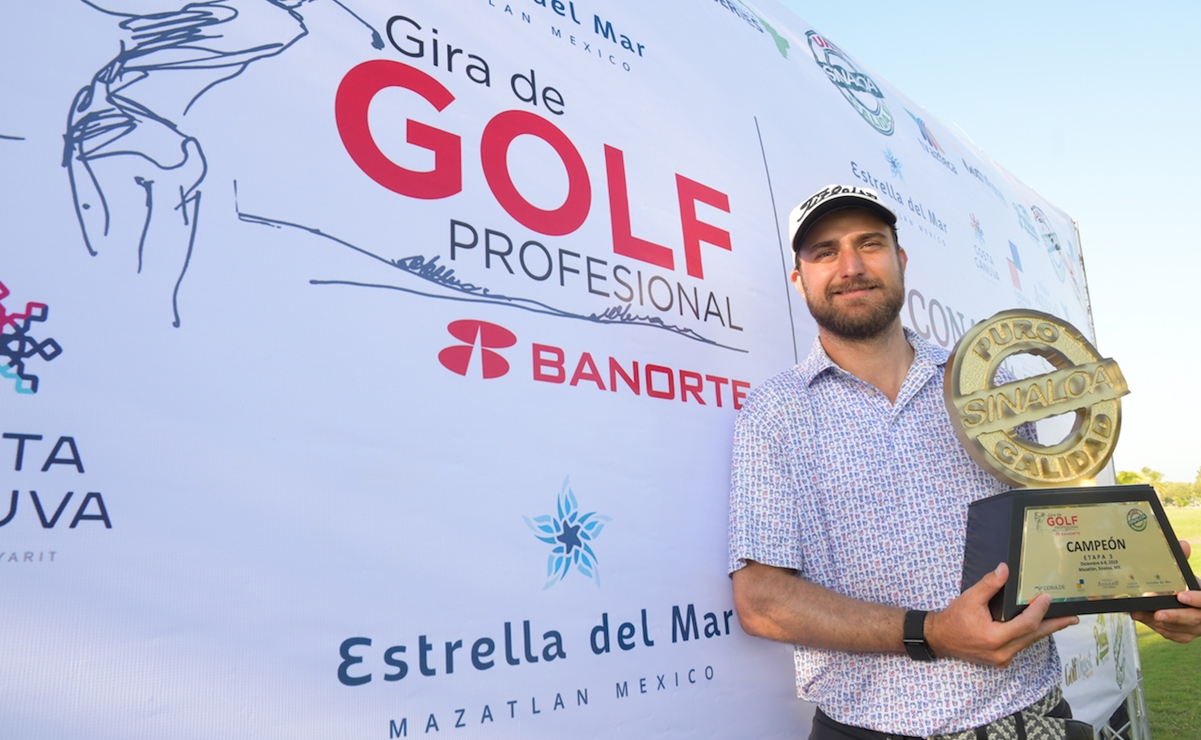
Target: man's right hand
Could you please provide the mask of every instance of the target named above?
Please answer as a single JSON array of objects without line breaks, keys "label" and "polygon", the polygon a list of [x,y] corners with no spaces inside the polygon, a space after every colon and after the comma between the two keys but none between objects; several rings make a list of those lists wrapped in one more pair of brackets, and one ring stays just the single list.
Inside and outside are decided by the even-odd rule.
[{"label": "man's right hand", "polygon": [[1008,567],[1003,562],[997,569],[963,592],[943,611],[930,613],[926,618],[925,634],[932,651],[939,658],[953,657],[977,664],[1003,668],[1009,665],[1018,652],[1049,635],[1079,622],[1076,616],[1044,619],[1052,598],[1042,593],[1032,601],[1023,612],[1008,622],[994,622],[989,609],[988,602],[1004,585],[1008,576]]}]

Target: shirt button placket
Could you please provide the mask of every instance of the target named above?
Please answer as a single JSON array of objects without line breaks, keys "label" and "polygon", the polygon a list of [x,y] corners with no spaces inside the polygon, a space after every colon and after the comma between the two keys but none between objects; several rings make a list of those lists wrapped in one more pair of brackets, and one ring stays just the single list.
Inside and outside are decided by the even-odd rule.
[{"label": "shirt button placket", "polygon": [[893,480],[897,491],[900,492],[904,490],[904,463],[896,453],[900,433],[899,428],[899,412],[894,408],[891,412],[888,425],[889,458]]}]

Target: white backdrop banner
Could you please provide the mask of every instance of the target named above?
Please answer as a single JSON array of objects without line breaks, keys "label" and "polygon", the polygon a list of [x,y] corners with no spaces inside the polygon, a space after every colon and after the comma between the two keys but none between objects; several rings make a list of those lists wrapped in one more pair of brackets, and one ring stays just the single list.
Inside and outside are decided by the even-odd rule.
[{"label": "white backdrop banner", "polygon": [[726,0],[446,0],[48,0],[5,4],[0,25],[0,194],[0,471],[0,721],[8,738],[171,738],[619,737],[802,737],[812,709],[794,698],[789,648],[745,637],[734,613],[725,557],[732,420],[751,387],[804,357],[816,329],[788,284],[784,221],[793,204],[830,181],[874,187],[900,215],[899,235],[910,256],[905,325],[947,347],[973,322],[1014,305],[1040,308],[1090,330],[1083,271],[1073,222],[826,38],[775,4]]},{"label": "white backdrop banner", "polygon": [[1064,692],[1072,706],[1074,717],[1090,722],[1097,727],[1102,726],[1136,686],[1139,678],[1139,658],[1137,640],[1133,621],[1125,614],[1082,615],[1080,625],[1060,633],[1056,638],[1062,664]]}]

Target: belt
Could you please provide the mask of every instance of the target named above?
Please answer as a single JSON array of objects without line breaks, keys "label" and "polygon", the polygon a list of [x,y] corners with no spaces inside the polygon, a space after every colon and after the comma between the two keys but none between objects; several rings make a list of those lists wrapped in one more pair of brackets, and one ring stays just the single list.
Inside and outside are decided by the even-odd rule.
[{"label": "belt", "polygon": [[1044,697],[1023,710],[996,720],[986,725],[961,731],[922,737],[884,733],[843,724],[831,719],[818,708],[809,740],[1093,740],[1093,728],[1086,723],[1072,720],[1070,707],[1064,699],[1060,688],[1056,687]]}]

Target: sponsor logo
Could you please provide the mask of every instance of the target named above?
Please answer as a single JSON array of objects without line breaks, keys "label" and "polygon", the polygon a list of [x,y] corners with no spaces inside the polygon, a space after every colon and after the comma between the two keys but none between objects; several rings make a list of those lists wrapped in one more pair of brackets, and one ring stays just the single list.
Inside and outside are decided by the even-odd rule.
[{"label": "sponsor logo", "polygon": [[1000,283],[1000,276],[992,255],[978,244],[973,244],[974,256],[974,264],[981,273],[995,283]]},{"label": "sponsor logo", "polygon": [[1026,208],[1021,204],[1017,203],[1013,203],[1014,208],[1018,218],[1019,223],[1024,231],[1028,233],[1034,240],[1039,241],[1040,237],[1038,232],[1035,227]]},{"label": "sponsor logo", "polygon": [[975,319],[932,296],[928,298],[916,288],[910,288],[906,302],[908,310],[909,326],[924,338],[933,342],[944,348],[954,345],[967,330],[976,323]]},{"label": "sponsor logo", "polygon": [[[619,30],[629,30],[624,26],[614,27],[613,21],[593,13],[591,21],[593,36],[589,37],[584,30],[589,26],[587,13],[582,10],[577,11],[574,0],[535,0],[536,4],[553,13],[550,26],[551,35],[614,67],[619,66],[628,73],[632,68],[627,59],[643,58],[647,46]],[[396,49],[410,56],[417,56],[401,47],[410,46],[412,37],[406,37],[408,44],[395,41],[392,32],[393,20],[402,20],[420,29],[416,22],[403,16],[395,16],[387,23],[388,39]],[[532,20],[531,14],[524,11],[515,12],[511,4],[503,3],[499,5],[489,2],[492,7],[516,20],[529,24]],[[452,52],[446,55],[448,71],[453,65]],[[433,57],[437,66],[438,53],[435,39]],[[602,46],[602,40],[615,46]]]},{"label": "sponsor logo", "polygon": [[1040,282],[1036,281],[1034,285],[1035,301],[1039,308],[1048,313],[1059,316],[1066,317],[1069,315],[1066,305],[1062,302],[1056,302],[1054,297],[1046,286]]},{"label": "sponsor logo", "polygon": [[[534,342],[530,344],[532,380],[544,383],[588,388],[594,386],[596,390],[640,396],[720,408],[732,406],[733,410],[741,409],[750,388],[749,382],[715,374],[667,366],[650,362],[609,357],[597,360],[591,352],[568,350],[562,347]],[[446,329],[462,343],[443,348],[437,358],[446,369],[465,377],[479,372],[485,380],[505,376],[511,369],[510,362],[496,350],[512,347],[517,343],[516,335],[504,327],[474,318],[452,321]],[[479,349],[479,362],[475,361],[477,345]]]},{"label": "sponsor logo", "polygon": [[979,220],[974,213],[969,214],[969,218],[975,237],[980,244],[984,244],[985,242],[984,232]]},{"label": "sponsor logo", "polygon": [[[852,176],[877,191],[880,201],[886,196],[897,204],[890,206],[897,215],[899,220],[918,229],[921,233],[940,244],[947,245],[945,237],[948,233],[947,223],[941,218],[937,216],[933,208],[917,199],[911,194],[907,196],[901,192],[895,183],[886,176],[878,177],[852,159],[849,163]],[[906,215],[902,207],[906,208],[916,219]],[[825,197],[826,190],[820,196]]]},{"label": "sponsor logo", "polygon": [[1129,511],[1126,517],[1126,522],[1131,529],[1138,532],[1142,532],[1147,528],[1148,518],[1146,513],[1141,510],[1136,508]]},{"label": "sponsor logo", "polygon": [[954,174],[958,174],[957,170],[948,158],[945,151],[924,121],[906,108],[908,115],[912,118],[919,130],[920,136],[919,142],[924,151]]},{"label": "sponsor logo", "polygon": [[791,43],[781,35],[769,22],[740,0],[716,0],[717,4],[743,20],[749,27],[761,33],[770,35],[779,54],[787,60]]},{"label": "sponsor logo", "polygon": [[1005,197],[997,187],[989,179],[982,171],[966,162],[961,156],[961,162],[966,170],[974,177],[987,187],[1004,203]]},{"label": "sponsor logo", "polygon": [[580,353],[569,376],[568,356],[564,348],[534,343],[532,347],[533,355],[533,380],[555,384],[567,384],[572,387],[594,385],[597,390],[617,393],[620,388],[637,396],[643,395],[664,400],[679,400],[685,403],[692,401],[703,406],[712,404],[720,408],[728,398],[735,410],[741,409],[750,386],[748,382],[716,375],[643,362],[634,360],[627,363],[610,356],[607,363],[607,378],[590,353],[586,351]]},{"label": "sponsor logo", "polygon": [[[468,303],[500,305],[562,319],[652,329],[718,347],[745,353],[733,343],[743,329],[731,313],[736,299],[705,282],[705,266],[723,278],[729,271],[712,262],[714,252],[732,252],[735,238],[726,227],[731,207],[727,193],[675,172],[672,191],[660,195],[680,213],[679,239],[657,243],[638,234],[639,209],[661,211],[638,178],[627,177],[627,156],[618,148],[597,141],[593,150],[604,163],[603,173],[590,170],[584,155],[555,117],[565,115],[564,93],[540,83],[548,81],[549,72],[524,71],[509,77],[509,87],[518,100],[546,111],[502,109],[485,122],[476,142],[480,157],[463,155],[472,145],[452,122],[462,123],[460,106],[475,86],[493,87],[492,71],[484,58],[469,53],[452,74],[449,54],[442,55],[439,39],[411,18],[397,16],[389,20],[388,39],[405,61],[370,59],[350,69],[339,83],[333,106],[339,137],[350,160],[374,183],[408,201],[440,201],[473,190],[490,195],[503,212],[500,223],[484,223],[475,217],[450,218],[442,253],[428,251],[395,258],[383,257],[372,245],[351,243],[318,224],[298,224],[239,209],[239,218],[246,222],[294,230],[327,239],[359,257],[390,263],[396,270],[379,282],[313,279],[311,285],[344,285]],[[512,143],[530,136],[548,145],[543,153],[567,175],[562,205],[548,210],[530,201],[513,176],[529,165]],[[424,131],[421,143],[408,142],[406,151],[433,157],[433,169],[411,170],[392,160],[380,146],[405,122]],[[416,110],[373,124],[368,113],[376,96],[388,89],[404,89],[415,95]],[[591,220],[608,217],[611,244],[578,233]],[[608,190],[607,209],[594,208],[594,193]],[[444,79],[429,73],[440,69],[449,74]],[[414,63],[433,65],[421,70]]]},{"label": "sponsor logo", "polygon": [[806,35],[810,49],[817,64],[862,118],[882,134],[891,136],[894,131],[894,118],[883,102],[883,92],[871,77],[864,72],[840,49],[815,31],[808,31]]},{"label": "sponsor logo", "polygon": [[793,229],[798,228],[801,222],[813,211],[827,200],[835,197],[849,194],[879,202],[881,201],[877,194],[869,190],[852,186],[833,185],[825,188],[814,194],[808,199],[793,210]]},{"label": "sponsor logo", "polygon": [[969,220],[977,243],[973,244],[974,256],[974,263],[977,269],[994,283],[1000,283],[1000,274],[993,257],[983,246],[985,242],[984,232],[980,222],[974,213],[970,213]]},{"label": "sponsor logo", "polygon": [[34,322],[45,322],[48,317],[48,305],[43,303],[27,302],[23,312],[8,313],[2,301],[11,293],[4,284],[0,282],[0,376],[13,382],[15,392],[22,394],[36,394],[39,387],[39,377],[27,370],[26,362],[38,357],[45,361],[51,361],[62,353],[62,347],[52,338],[39,340],[30,334]]},{"label": "sponsor logo", "polygon": [[1052,228],[1046,214],[1037,206],[1031,206],[1030,210],[1041,232],[1042,241],[1046,247],[1049,258],[1058,279],[1062,283],[1066,281],[1068,269],[1067,260],[1057,234]]},{"label": "sponsor logo", "polygon": [[[113,527],[103,495],[99,491],[75,492],[87,484],[75,484],[62,495],[46,489],[53,487],[54,473],[70,469],[81,475],[86,474],[79,446],[73,435],[60,435],[52,445],[45,434],[24,432],[4,432],[0,437],[3,452],[12,451],[13,473],[24,478],[30,486],[26,491],[12,487],[6,505],[0,502],[0,528],[12,525],[18,529],[32,526],[34,517],[43,530],[51,530],[62,524],[66,529],[74,530],[86,522],[98,522],[111,531]],[[43,553],[0,551],[0,563],[54,563],[57,551]],[[35,483],[27,477],[48,473],[52,476]]]},{"label": "sponsor logo", "polygon": [[1058,532],[1075,532],[1078,528],[1078,519],[1077,515],[1068,515],[1055,513],[1039,512],[1034,513],[1036,531],[1042,531],[1045,529]]},{"label": "sponsor logo", "polygon": [[[1095,667],[1091,656],[1081,655],[1072,657],[1070,660],[1064,658],[1063,663],[1063,685],[1070,686],[1079,680],[1089,678],[1093,673]],[[1083,581],[1076,588],[1083,589]]]},{"label": "sponsor logo", "polygon": [[1096,621],[1093,626],[1097,658],[1098,664],[1104,663],[1109,657],[1110,645],[1108,621],[1105,614],[1099,614]]},{"label": "sponsor logo", "polygon": [[565,578],[573,570],[590,579],[600,586],[598,558],[592,547],[593,542],[599,537],[610,517],[593,512],[582,513],[575,495],[571,488],[569,479],[565,479],[557,501],[556,513],[531,517],[522,517],[537,539],[551,547],[547,563],[546,582],[543,588],[548,589]]},{"label": "sponsor logo", "polygon": [[1022,288],[1020,276],[1023,271],[1021,263],[1020,254],[1018,248],[1014,242],[1010,241],[1008,242],[1010,249],[1011,255],[1008,259],[1009,270],[1014,287],[1020,290]]},{"label": "sponsor logo", "polygon": [[503,376],[509,372],[510,366],[507,360],[496,350],[510,347],[517,343],[517,337],[509,330],[496,324],[477,320],[459,320],[448,324],[447,331],[457,339],[461,340],[464,344],[448,346],[438,354],[439,362],[450,371],[463,376],[467,376],[477,345],[479,348],[479,365],[483,379],[491,379]]},{"label": "sponsor logo", "polygon": [[885,159],[889,166],[891,175],[903,181],[904,178],[902,170],[903,164],[893,153],[890,148],[886,148],[884,155]]},{"label": "sponsor logo", "polygon": [[905,110],[914,121],[918,127],[922,138],[926,144],[937,152],[945,156],[945,151],[921,118],[917,117],[911,111]]}]

